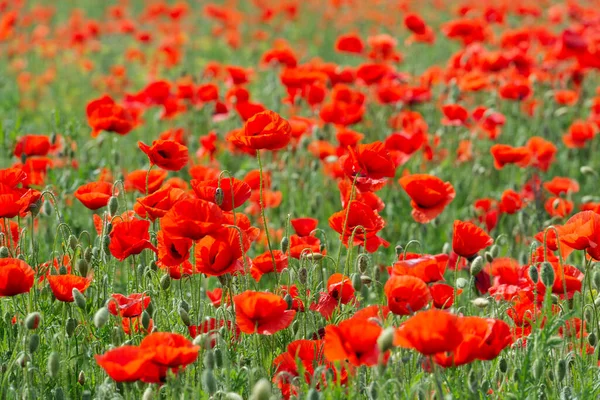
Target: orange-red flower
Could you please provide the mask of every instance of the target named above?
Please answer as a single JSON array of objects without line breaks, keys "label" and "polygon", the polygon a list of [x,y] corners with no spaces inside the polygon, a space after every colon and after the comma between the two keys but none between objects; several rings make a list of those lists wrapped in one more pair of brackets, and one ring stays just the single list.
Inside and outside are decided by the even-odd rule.
[{"label": "orange-red flower", "polygon": [[180,368],[184,368],[185,366],[194,362],[197,358],[200,347],[192,344],[190,340],[180,334],[167,332],[154,332],[145,337],[140,344],[140,349],[153,353],[152,362],[157,365],[160,369],[164,369],[166,375],[166,368],[171,368],[175,373]]},{"label": "orange-red flower", "polygon": [[450,182],[444,182],[440,179],[434,176],[425,174],[415,174],[402,177],[399,182],[411,199],[412,213],[413,218],[416,222],[423,223],[427,223],[441,214],[446,206],[453,201],[455,194],[455,190]]},{"label": "orange-red flower", "polygon": [[325,328],[324,351],[325,357],[329,362],[340,361],[346,361],[355,366],[365,365],[370,366],[378,364],[380,352],[377,344],[377,340],[382,332],[381,326],[367,319],[354,317],[341,322],[337,325],[327,325]]},{"label": "orange-red flower", "polygon": [[234,297],[236,317],[236,322],[242,332],[249,334],[258,333],[258,334],[271,335],[279,331],[288,327],[293,321],[296,311],[287,309],[288,305],[284,299],[272,293],[250,291],[246,291]]},{"label": "orange-red flower", "polygon": [[[242,272],[244,267],[242,257],[242,250],[240,246],[240,235],[237,229],[232,229],[225,228],[205,236],[195,243],[196,270],[209,276],[220,276],[229,273]],[[246,241],[244,251],[246,251],[248,243]]]},{"label": "orange-red flower", "polygon": [[362,191],[375,191],[381,189],[389,177],[394,177],[395,173],[395,166],[383,142],[375,142],[368,144],[361,144],[357,145],[356,149],[349,147],[349,154],[345,155],[340,158],[340,163],[347,176],[354,181],[357,188]]},{"label": "orange-red flower", "polygon": [[138,142],[138,146],[149,158],[151,165],[155,165],[165,170],[174,171],[181,170],[188,163],[189,157],[187,147],[173,140],[154,140],[151,147],[140,141]]},{"label": "orange-red flower", "polygon": [[431,301],[431,295],[429,289],[424,281],[416,277],[408,275],[398,276],[393,274],[384,286],[384,292],[387,298],[387,303],[391,312],[397,315],[409,315],[424,308]]},{"label": "orange-red flower", "polygon": [[412,348],[426,356],[430,356],[439,353],[451,352],[463,341],[463,335],[458,324],[458,317],[445,311],[435,310],[421,311],[400,325],[396,332],[394,338],[394,344],[404,348]]},{"label": "orange-red flower", "polygon": [[[273,250],[272,254],[268,251],[265,252],[255,257],[252,261],[250,272],[253,278],[259,282],[263,274],[274,272],[278,273],[288,266],[288,259],[286,254],[280,250]],[[273,265],[273,257],[275,260],[275,268]]]},{"label": "orange-red flower", "polygon": [[23,154],[28,157],[33,156],[46,156],[51,149],[51,145],[49,137],[45,135],[25,135],[20,137],[15,146],[14,153],[15,157],[21,157]]},{"label": "orange-red flower", "polygon": [[143,218],[147,217],[152,221],[162,217],[167,213],[176,202],[189,196],[186,194],[187,193],[181,189],[166,184],[158,190],[144,197],[138,198],[134,206],[134,210],[136,214]]},{"label": "orange-red flower", "polygon": [[276,150],[285,147],[291,139],[291,127],[289,123],[278,114],[272,111],[266,110],[256,114],[246,121],[243,129],[236,132],[227,139],[237,146],[249,148],[255,150],[267,149],[268,150]]},{"label": "orange-red flower", "polygon": [[96,210],[107,205],[109,200],[113,193],[113,184],[106,182],[90,182],[79,187],[74,193],[75,197],[86,207],[91,210]]},{"label": "orange-red flower", "polygon": [[569,128],[567,133],[563,135],[563,143],[569,148],[581,148],[585,147],[586,143],[594,138],[598,130],[596,126],[591,122],[579,120],[573,122]]},{"label": "orange-red flower", "polygon": [[385,226],[385,222],[382,217],[365,204],[357,201],[352,201],[347,208],[332,215],[329,219],[329,224],[332,229],[339,233],[343,244],[348,247],[349,240],[353,238],[353,245],[363,245],[368,252],[375,252],[381,245],[388,247],[389,243],[376,235]]},{"label": "orange-red flower", "polygon": [[225,222],[222,210],[215,204],[204,200],[196,199],[185,199],[176,203],[165,215],[161,220],[161,227],[165,235],[188,238],[194,240],[198,240],[222,228],[222,224]]},{"label": "orange-red flower", "polygon": [[354,300],[355,291],[351,281],[349,278],[340,273],[335,273],[328,278],[327,285],[327,292],[320,293],[318,302],[311,305],[310,309],[319,312],[324,318],[329,319],[338,305],[343,304],[347,304]]},{"label": "orange-red flower", "polygon": [[457,220],[454,222],[452,247],[453,251],[458,255],[467,259],[474,257],[479,251],[493,244],[493,239],[482,229],[470,222],[465,222]]},{"label": "orange-red flower", "polygon": [[[225,178],[202,181],[193,179],[191,185],[198,198],[215,203],[224,211],[230,211],[241,206],[247,200],[251,197],[252,191],[250,186],[245,182],[235,178],[223,177]],[[217,200],[217,191],[219,187],[221,190],[222,197]]]},{"label": "orange-red flower", "polygon": [[98,365],[114,380],[118,382],[133,382],[141,379],[147,375],[158,375],[158,367],[151,361],[154,356],[154,352],[147,349],[142,349],[136,346],[126,345],[111,350],[101,355],[95,355],[95,359]]},{"label": "orange-red flower", "polygon": [[91,101],[86,108],[86,112],[89,125],[92,127],[92,137],[98,136],[101,131],[113,132],[122,135],[128,134],[137,124],[136,118],[133,114],[123,107],[119,105],[110,97],[106,95],[98,99]]},{"label": "orange-red flower", "polygon": [[150,242],[149,230],[150,226],[150,221],[146,220],[130,219],[113,226],[113,228],[109,235],[110,239],[109,249],[112,255],[119,260],[122,261],[131,255],[135,255],[139,254],[145,249],[149,249],[155,252],[157,251],[156,247]]},{"label": "orange-red flower", "polygon": [[147,309],[151,300],[149,296],[143,293],[134,293],[126,296],[118,293],[112,295],[110,300],[107,306],[108,310],[111,314],[125,318],[130,318],[140,316],[145,309]]},{"label": "orange-red flower", "polygon": [[5,258],[0,260],[0,297],[9,297],[29,292],[33,285],[34,281],[34,270],[24,261],[14,258]]},{"label": "orange-red flower", "polygon": [[83,294],[91,284],[92,279],[87,277],[83,277],[71,274],[66,274],[62,275],[50,275],[46,277],[53,293],[57,300],[65,302],[74,302],[72,291],[76,288]]},{"label": "orange-red flower", "polygon": [[497,169],[502,169],[507,164],[515,164],[521,167],[526,167],[529,163],[532,155],[530,149],[526,147],[513,147],[509,145],[497,144],[491,147],[490,151],[494,159],[494,164]]}]

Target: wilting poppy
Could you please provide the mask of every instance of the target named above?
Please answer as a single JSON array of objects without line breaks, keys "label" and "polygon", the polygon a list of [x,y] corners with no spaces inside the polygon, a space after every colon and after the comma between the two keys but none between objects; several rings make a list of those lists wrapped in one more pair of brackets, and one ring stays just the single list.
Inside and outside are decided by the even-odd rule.
[{"label": "wilting poppy", "polygon": [[493,239],[482,229],[470,222],[465,222],[457,220],[454,223],[452,247],[453,251],[458,255],[467,259],[474,257],[479,251],[493,244]]},{"label": "wilting poppy", "polygon": [[91,210],[96,210],[107,205],[109,200],[113,193],[113,184],[106,182],[90,182],[79,187],[74,193],[75,197],[86,207]]},{"label": "wilting poppy", "polygon": [[246,291],[234,297],[236,317],[236,322],[242,332],[249,334],[258,333],[258,334],[271,335],[279,331],[288,327],[293,321],[296,311],[287,309],[288,307],[287,302],[281,297],[271,293],[250,291]]},{"label": "wilting poppy", "polygon": [[174,171],[181,170],[187,164],[189,159],[187,147],[173,140],[154,140],[151,146],[149,146],[142,142],[138,142],[138,146],[149,158],[151,165],[155,165],[165,170]]},{"label": "wilting poppy", "polygon": [[8,297],[29,292],[33,285],[35,272],[26,262],[15,258],[5,258],[0,260],[0,297]]},{"label": "wilting poppy", "polygon": [[389,278],[384,287],[384,292],[387,298],[387,303],[391,312],[397,315],[409,315],[424,308],[429,302],[431,298],[429,289],[424,281],[416,277],[408,275],[400,276],[393,275]]},{"label": "wilting poppy", "polygon": [[343,244],[347,246],[350,239],[354,240],[353,245],[363,245],[368,252],[375,252],[381,245],[388,247],[389,243],[376,235],[385,226],[385,222],[382,217],[365,204],[357,201],[352,201],[347,208],[332,215],[329,219],[329,224],[332,229],[339,233]]},{"label": "wilting poppy", "polygon": [[118,382],[132,382],[140,380],[150,372],[154,372],[154,375],[158,375],[158,367],[152,361],[154,356],[154,352],[147,349],[142,349],[136,346],[128,345],[112,349],[101,355],[95,355],[95,359],[98,365],[114,380]]},{"label": "wilting poppy", "polygon": [[377,344],[377,340],[382,332],[381,326],[374,322],[361,318],[351,318],[341,322],[337,325],[328,325],[325,327],[324,350],[325,357],[329,362],[340,361],[346,361],[355,366],[365,365],[369,366],[376,365],[379,361],[380,352]]},{"label": "wilting poppy", "polygon": [[227,139],[238,146],[249,148],[255,150],[265,149],[270,150],[276,150],[287,146],[291,138],[291,127],[289,123],[278,114],[272,111],[267,110],[256,114],[245,123],[244,128],[238,131]]},{"label": "wilting poppy", "polygon": [[109,249],[112,255],[119,260],[122,261],[131,255],[135,255],[139,254],[145,249],[149,249],[155,252],[157,251],[156,247],[150,242],[149,230],[150,226],[150,221],[146,220],[132,219],[123,221],[117,225],[113,225],[113,228],[109,235],[110,239]]},{"label": "wilting poppy", "polygon": [[444,182],[435,176],[423,174],[413,174],[400,178],[399,183],[411,199],[411,206],[413,207],[412,216],[415,221],[421,223],[427,223],[438,216],[444,209],[455,198],[455,190],[450,182]]},{"label": "wilting poppy", "polygon": [[71,274],[66,274],[62,275],[50,275],[46,277],[53,293],[57,300],[65,302],[74,302],[72,291],[76,288],[83,294],[91,284],[92,279],[87,277],[83,277]]}]

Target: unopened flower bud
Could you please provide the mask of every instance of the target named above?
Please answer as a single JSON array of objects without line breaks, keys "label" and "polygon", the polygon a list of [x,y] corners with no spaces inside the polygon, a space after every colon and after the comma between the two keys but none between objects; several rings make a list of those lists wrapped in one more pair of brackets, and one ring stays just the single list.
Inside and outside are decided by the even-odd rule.
[{"label": "unopened flower bud", "polygon": [[75,251],[77,246],[78,242],[77,238],[73,235],[70,235],[68,239],[68,243],[71,250]]},{"label": "unopened flower bud", "polygon": [[187,312],[189,312],[190,308],[189,303],[186,302],[188,301],[182,300],[181,299],[180,306],[180,307],[184,309]]},{"label": "unopened flower bud", "polygon": [[600,271],[595,271],[593,275],[593,283],[596,289],[600,290]]},{"label": "unopened flower bud", "polygon": [[47,370],[49,374],[52,378],[56,378],[58,376],[60,369],[60,361],[59,354],[55,351],[50,353],[47,363]]},{"label": "unopened flower bud", "polygon": [[169,275],[163,275],[160,280],[160,285],[163,290],[168,290],[171,284],[171,279]]},{"label": "unopened flower bud", "polygon": [[377,340],[377,342],[379,349],[382,353],[385,352],[393,347],[393,342],[395,330],[393,327],[389,327],[382,331]]},{"label": "unopened flower bud", "polygon": [[223,203],[224,197],[224,193],[221,187],[217,187],[216,192],[215,190],[214,202],[219,206],[221,206]]},{"label": "unopened flower bud", "polygon": [[42,209],[43,215],[48,216],[50,216],[52,213],[53,208],[51,203],[49,201],[45,201],[44,203],[43,201]]},{"label": "unopened flower bud", "polygon": [[460,289],[461,289],[465,288],[468,284],[468,283],[467,279],[463,278],[458,278],[456,281],[456,287]]},{"label": "unopened flower bud", "polygon": [[86,385],[85,384],[85,375],[83,370],[81,370],[78,375],[78,377],[77,382],[82,386]]},{"label": "unopened flower bud", "polygon": [[595,333],[593,332],[591,333],[590,333],[587,339],[588,339],[588,344],[589,342],[590,346],[595,347],[597,343],[597,337]]},{"label": "unopened flower bud", "polygon": [[86,299],[84,295],[76,288],[73,288],[72,291],[73,298],[76,305],[81,309],[85,311],[86,309]]},{"label": "unopened flower bud", "polygon": [[30,358],[28,354],[24,353],[22,354],[21,354],[17,360],[18,365],[22,368],[25,368],[30,360]]},{"label": "unopened flower bud", "polygon": [[477,307],[482,309],[487,307],[490,304],[488,299],[480,297],[472,300],[472,304]]},{"label": "unopened flower bud", "polygon": [[270,382],[266,379],[262,378],[254,386],[249,400],[269,400],[272,394]]},{"label": "unopened flower bud", "polygon": [[532,366],[532,374],[535,379],[539,381],[542,377],[544,370],[544,365],[543,360],[539,358],[534,361],[534,362]]},{"label": "unopened flower bud", "polygon": [[74,332],[77,327],[78,323],[76,319],[72,318],[68,318],[65,327],[66,333],[69,338],[73,336]]},{"label": "unopened flower bud", "polygon": [[94,318],[94,325],[99,329],[103,327],[108,321],[109,317],[109,312],[107,308],[106,307],[102,307],[95,313]]},{"label": "unopened flower bud", "polygon": [[116,215],[119,207],[119,202],[117,197],[113,195],[109,198],[108,205],[109,214],[112,216]]},{"label": "unopened flower bud", "polygon": [[353,274],[352,277],[352,283],[353,287],[356,291],[360,291],[362,287],[362,283],[360,274]]},{"label": "unopened flower bud", "polygon": [[153,400],[154,398],[154,393],[153,388],[149,386],[145,390],[142,397],[142,400]]},{"label": "unopened flower bud", "polygon": [[365,253],[361,254],[357,257],[357,267],[358,271],[362,274],[365,274],[368,269],[369,265],[369,258]]},{"label": "unopened flower bud", "polygon": [[5,246],[1,246],[0,249],[0,258],[8,258],[9,256],[9,249]]},{"label": "unopened flower bud", "polygon": [[401,245],[397,245],[395,248],[395,253],[397,257],[400,257],[400,254],[401,256],[404,250],[402,246]]},{"label": "unopened flower bud", "polygon": [[78,259],[76,265],[77,269],[81,276],[86,277],[89,271],[89,266],[85,259]]},{"label": "unopened flower bud", "polygon": [[178,311],[182,321],[185,325],[189,327],[191,325],[191,321],[188,312],[182,307],[180,307]]},{"label": "unopened flower bud", "polygon": [[142,325],[145,331],[148,331],[150,324],[151,319],[149,314],[145,309],[142,313],[142,317],[141,319]]},{"label": "unopened flower bud", "polygon": [[548,288],[553,286],[555,279],[555,272],[553,267],[552,264],[548,263],[549,262],[546,262],[542,263],[541,271],[540,272],[541,280],[544,286]]},{"label": "unopened flower bud", "polygon": [[484,253],[485,259],[488,263],[494,262],[493,261],[494,258],[490,252],[487,251]]},{"label": "unopened flower bud", "polygon": [[473,277],[474,276],[478,275],[483,269],[484,265],[484,261],[482,257],[481,256],[477,256],[471,263],[470,268],[470,273]]},{"label": "unopened flower bud", "polygon": [[42,319],[41,314],[38,312],[33,312],[28,314],[25,320],[25,326],[30,330],[34,330],[38,328],[40,323]]},{"label": "unopened flower bud", "polygon": [[217,390],[217,385],[216,380],[213,373],[211,369],[205,369],[202,374],[202,380],[204,388],[207,393],[212,396]]},{"label": "unopened flower bud", "polygon": [[298,274],[298,278],[300,283],[304,285],[306,285],[308,277],[308,270],[304,267],[303,267],[299,269]]},{"label": "unopened flower bud", "polygon": [[490,249],[490,253],[493,258],[497,258],[499,255],[500,250],[498,246],[499,245],[493,244]]},{"label": "unopened flower bud", "polygon": [[293,305],[293,300],[292,296],[288,293],[286,293],[285,297],[284,295],[284,300],[285,300],[287,304],[287,308],[288,310],[292,309]]},{"label": "unopened flower bud", "polygon": [[289,245],[289,240],[287,236],[284,236],[281,241],[280,246],[280,248],[282,253],[286,253],[288,249]]},{"label": "unopened flower bud", "polygon": [[223,353],[221,349],[217,348],[214,350],[215,360],[215,364],[217,368],[221,368],[223,365]]},{"label": "unopened flower bud", "polygon": [[[87,247],[84,252],[83,257],[84,261],[89,264],[92,260],[93,256],[92,248],[88,247]],[[85,276],[84,274],[83,276]]]},{"label": "unopened flower bud", "polygon": [[567,365],[566,360],[562,359],[558,361],[556,368],[556,377],[559,382],[563,381],[566,375],[567,369]]},{"label": "unopened flower bud", "polygon": [[214,369],[215,365],[215,357],[213,351],[209,349],[205,353],[203,363],[204,361],[204,367],[211,370]]},{"label": "unopened flower bud", "polygon": [[531,265],[529,268],[528,273],[531,280],[536,285],[539,280],[539,272],[536,266],[535,265]]},{"label": "unopened flower bud", "polygon": [[501,358],[499,361],[499,369],[501,373],[506,373],[508,370],[508,363],[506,359],[505,358]]},{"label": "unopened flower bud", "polygon": [[34,333],[29,338],[29,352],[33,354],[38,348],[40,343],[40,339],[39,335]]}]

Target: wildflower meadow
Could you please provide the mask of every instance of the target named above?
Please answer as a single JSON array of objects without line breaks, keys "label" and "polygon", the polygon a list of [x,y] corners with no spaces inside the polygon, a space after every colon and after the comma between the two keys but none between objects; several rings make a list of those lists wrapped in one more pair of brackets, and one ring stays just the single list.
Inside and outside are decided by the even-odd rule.
[{"label": "wildflower meadow", "polygon": [[0,399],[214,399],[218,400],[333,399],[600,399],[600,269],[600,0],[106,0],[0,0]]}]

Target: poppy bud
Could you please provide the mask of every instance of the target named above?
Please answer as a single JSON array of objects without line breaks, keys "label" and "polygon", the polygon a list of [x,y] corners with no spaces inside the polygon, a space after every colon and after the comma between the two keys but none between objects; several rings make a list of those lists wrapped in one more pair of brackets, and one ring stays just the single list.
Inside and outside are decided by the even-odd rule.
[{"label": "poppy bud", "polygon": [[80,309],[85,311],[86,307],[86,299],[84,295],[76,288],[73,288],[72,291],[73,298],[75,303]]},{"label": "poppy bud", "polygon": [[492,245],[490,249],[490,253],[493,258],[497,258],[499,255],[499,250],[500,252],[498,245],[494,244],[495,245]]},{"label": "poppy bud", "polygon": [[151,387],[147,387],[143,394],[142,400],[152,400],[154,399],[154,395],[153,388]]},{"label": "poppy bud", "polygon": [[142,323],[142,325],[145,331],[148,331],[148,329],[150,325],[150,321],[151,319],[149,314],[145,309],[142,314],[142,319],[141,317]]},{"label": "poppy bud", "polygon": [[109,313],[107,308],[106,307],[102,307],[95,313],[94,318],[94,325],[99,329],[103,327],[108,321],[109,317]]},{"label": "poppy bud", "polygon": [[25,256],[23,254],[19,254],[17,257],[17,259],[22,260],[20,261],[25,261]]},{"label": "poppy bud", "polygon": [[404,249],[403,248],[401,245],[397,245],[395,248],[395,253],[398,258],[401,254],[402,254]]},{"label": "poppy bud", "polygon": [[[105,235],[102,240],[103,247],[104,253],[108,256],[112,255],[111,254],[109,246],[110,246],[110,237],[107,235]],[[109,225],[111,225],[110,223]]]},{"label": "poppy bud", "polygon": [[7,247],[5,246],[1,246],[0,249],[0,258],[8,258],[9,256],[9,251]]},{"label": "poppy bud", "polygon": [[[308,391],[306,399],[309,400],[320,400],[321,396],[321,394],[314,388],[312,388]],[[268,399],[268,397],[264,399]]]},{"label": "poppy bud", "polygon": [[377,340],[377,342],[379,349],[382,353],[393,348],[393,343],[395,330],[393,327],[389,327],[382,331]]},{"label": "poppy bud", "polygon": [[221,187],[217,187],[215,192],[214,199],[215,204],[216,204],[219,206],[223,205],[224,195],[222,188]]},{"label": "poppy bud", "polygon": [[590,346],[595,347],[597,343],[597,338],[595,333],[593,332],[591,333],[590,333],[587,339],[588,339],[588,344],[589,342]]},{"label": "poppy bud", "polygon": [[184,309],[187,312],[189,312],[190,308],[189,304],[184,300],[181,300],[180,305],[180,307]]},{"label": "poppy bud", "polygon": [[456,286],[458,289],[462,289],[466,287],[468,285],[468,281],[464,278],[458,278],[456,281]]},{"label": "poppy bud", "polygon": [[45,201],[42,205],[42,211],[43,215],[48,216],[50,216],[52,213],[52,206],[49,201]]},{"label": "poppy bud", "polygon": [[494,258],[490,252],[486,251],[484,254],[486,261],[490,263],[492,262]]},{"label": "poppy bud", "polygon": [[25,368],[30,359],[30,357],[25,353],[23,353],[17,360],[18,365],[22,367],[20,368]]},{"label": "poppy bud", "polygon": [[286,253],[288,249],[289,245],[289,240],[287,236],[284,236],[281,241],[280,246],[282,253]]},{"label": "poppy bud", "polygon": [[160,285],[163,290],[167,290],[170,287],[171,283],[171,279],[169,275],[163,275],[160,280]]},{"label": "poppy bud", "polygon": [[117,151],[113,150],[112,153],[112,154],[114,165],[120,165],[120,155]]},{"label": "poppy bud", "polygon": [[64,395],[64,390],[61,388],[63,387],[57,387],[54,391],[54,400],[64,400],[65,396]]},{"label": "poppy bud", "polygon": [[58,376],[60,369],[60,361],[59,354],[56,352],[51,352],[48,359],[47,364],[47,370],[50,376],[50,377],[55,378]]},{"label": "poppy bud", "polygon": [[35,217],[39,214],[42,204],[42,202],[41,198],[36,201],[29,206],[29,210],[34,218]]},{"label": "poppy bud", "polygon": [[531,280],[535,285],[539,280],[539,274],[538,270],[535,265],[530,265],[528,273]]},{"label": "poppy bud", "polygon": [[83,391],[81,399],[84,400],[91,400],[92,398],[91,392],[88,390],[84,390],[86,391]]},{"label": "poppy bud", "polygon": [[108,206],[109,214],[112,216],[116,215],[119,207],[119,202],[117,197],[115,196],[111,196],[108,201]]},{"label": "poppy bud", "polygon": [[89,266],[85,259],[78,259],[76,264],[78,272],[79,272],[81,276],[87,276],[89,270]]},{"label": "poppy bud", "polygon": [[358,271],[362,274],[365,274],[369,266],[369,259],[367,255],[363,253],[357,257],[357,267]]},{"label": "poppy bud", "polygon": [[253,387],[251,395],[249,399],[252,400],[269,400],[272,394],[270,382],[266,378],[262,378]]},{"label": "poppy bud", "polygon": [[243,397],[238,394],[233,392],[230,392],[226,394],[225,397],[226,400],[243,400]]},{"label": "poppy bud", "polygon": [[308,270],[304,267],[303,267],[299,269],[298,273],[298,277],[299,281],[302,285],[306,285],[308,276]]},{"label": "poppy bud", "polygon": [[185,325],[189,327],[191,325],[191,321],[188,312],[182,307],[180,307],[178,311],[182,321]]},{"label": "poppy bud", "polygon": [[598,177],[598,175],[592,167],[585,165],[580,167],[580,172],[584,175],[591,175],[597,177]]},{"label": "poppy bud", "polygon": [[292,296],[288,293],[286,293],[285,297],[284,295],[284,300],[285,300],[287,304],[287,308],[288,310],[292,309],[293,305],[293,300]]},{"label": "poppy bud", "polygon": [[159,269],[158,268],[156,261],[152,260],[149,265],[150,269],[155,272]]},{"label": "poppy bud", "polygon": [[306,254],[305,257],[306,259],[316,261],[321,260],[323,257],[324,256],[320,253],[308,253],[310,254]]},{"label": "poppy bud", "polygon": [[499,361],[499,368],[500,372],[505,373],[508,371],[508,363],[506,359],[505,358],[501,358]]},{"label": "poppy bud", "polygon": [[361,275],[360,277],[362,285],[368,285],[372,283],[373,279],[367,275]]},{"label": "poppy bud", "polygon": [[324,252],[326,248],[326,244],[324,242],[320,244],[319,246],[319,250],[321,253],[325,253]]},{"label": "poppy bud", "polygon": [[357,291],[360,291],[362,287],[362,283],[360,274],[353,274],[352,277],[352,284],[353,288]]},{"label": "poppy bud", "polygon": [[82,386],[86,385],[85,384],[85,375],[83,370],[81,370],[78,375],[78,377],[77,382]]},{"label": "poppy bud", "polygon": [[58,272],[60,274],[58,275],[63,275],[67,274],[67,270],[66,266],[62,265],[61,265]]},{"label": "poppy bud", "polygon": [[549,337],[546,343],[549,348],[556,348],[560,347],[564,344],[564,340],[562,337],[558,336],[553,336]]},{"label": "poppy bud", "polygon": [[595,271],[593,275],[593,282],[595,287],[600,290],[600,271]]},{"label": "poppy bud", "polygon": [[212,350],[208,350],[205,352],[204,359],[204,364],[205,368],[210,370],[214,369],[215,363],[215,358],[214,354]]},{"label": "poppy bud", "polygon": [[215,359],[215,364],[217,368],[221,368],[223,365],[223,353],[220,348],[216,348],[214,351]]},{"label": "poppy bud", "polygon": [[558,361],[556,368],[556,377],[559,382],[563,381],[566,375],[567,369],[567,365],[565,360],[563,359],[562,359]]},{"label": "poppy bud", "polygon": [[99,248],[94,246],[92,249],[92,255],[94,258],[98,258],[98,257],[100,253],[100,252]]},{"label": "poppy bud", "polygon": [[73,336],[75,330],[78,324],[76,319],[72,318],[68,318],[66,323],[65,328],[67,335],[69,338]]},{"label": "poppy bud", "polygon": [[483,269],[484,265],[484,261],[482,257],[481,256],[477,256],[471,263],[470,268],[470,273],[473,277],[474,276],[478,275]]},{"label": "poppy bud", "polygon": [[443,244],[442,253],[446,254],[450,254],[451,250],[451,244],[447,242]]},{"label": "poppy bud", "polygon": [[77,246],[78,242],[77,238],[73,235],[70,235],[68,239],[68,243],[71,250],[75,251]]},{"label": "poppy bud", "polygon": [[473,305],[481,309],[486,308],[489,304],[489,300],[485,298],[479,297],[480,298],[473,299],[472,302]]},{"label": "poppy bud", "polygon": [[83,257],[84,261],[89,264],[92,260],[93,255],[92,253],[92,249],[89,247],[87,247],[84,252]]},{"label": "poppy bud", "polygon": [[202,346],[206,343],[205,336],[206,335],[200,334],[196,336],[192,342],[195,346]]},{"label": "poppy bud", "polygon": [[40,323],[42,318],[40,313],[38,312],[33,312],[28,314],[25,320],[25,325],[29,330],[33,330],[37,329]]},{"label": "poppy bud", "polygon": [[202,375],[202,379],[204,388],[208,394],[212,396],[217,390],[217,387],[216,380],[213,373],[211,369],[205,369]]},{"label": "poppy bud", "polygon": [[541,270],[540,272],[541,280],[544,286],[548,288],[553,286],[555,279],[555,273],[551,263],[545,262],[543,263],[542,264]]},{"label": "poppy bud", "polygon": [[29,339],[29,352],[33,354],[38,349],[40,342],[40,338],[38,334],[32,334]]},{"label": "poppy bud", "polygon": [[544,372],[544,364],[542,360],[538,358],[534,362],[532,366],[532,372],[533,376],[536,380],[540,380],[541,379]]}]

